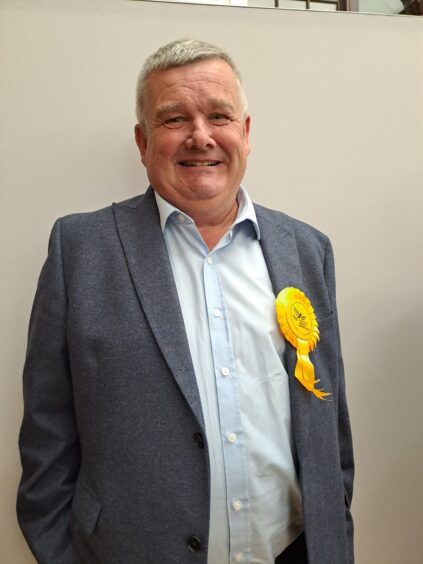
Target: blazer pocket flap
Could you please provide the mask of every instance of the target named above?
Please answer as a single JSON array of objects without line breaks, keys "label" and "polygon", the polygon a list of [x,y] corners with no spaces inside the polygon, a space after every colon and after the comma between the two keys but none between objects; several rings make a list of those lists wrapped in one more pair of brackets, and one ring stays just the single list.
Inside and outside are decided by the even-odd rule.
[{"label": "blazer pocket flap", "polygon": [[351,505],[351,501],[345,488],[344,486],[344,498],[346,506],[350,509]]},{"label": "blazer pocket flap", "polygon": [[321,334],[325,332],[327,330],[334,327],[335,319],[335,315],[333,311],[328,315],[326,316],[322,319],[318,319],[319,333]]},{"label": "blazer pocket flap", "polygon": [[75,517],[86,535],[91,535],[98,520],[101,509],[101,506],[92,493],[79,481],[76,484],[72,505],[72,510]]}]

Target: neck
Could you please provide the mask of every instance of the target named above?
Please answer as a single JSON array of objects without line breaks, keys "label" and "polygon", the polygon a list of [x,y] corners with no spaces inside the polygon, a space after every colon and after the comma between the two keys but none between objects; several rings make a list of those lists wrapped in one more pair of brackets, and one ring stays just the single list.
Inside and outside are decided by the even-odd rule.
[{"label": "neck", "polygon": [[230,208],[223,211],[212,209],[205,210],[205,213],[190,214],[195,223],[197,228],[210,251],[214,248],[233,223],[237,215],[238,209],[238,202],[235,200]]},{"label": "neck", "polygon": [[231,200],[224,199],[223,201],[218,198],[207,200],[173,201],[169,199],[170,203],[191,217],[208,248],[211,251],[217,244],[233,223],[236,218],[238,211],[238,202],[236,197],[232,196]]},{"label": "neck", "polygon": [[235,209],[228,214],[223,221],[217,224],[209,223],[211,224],[206,223],[200,226],[196,221],[197,228],[201,235],[209,250],[210,251],[215,247],[222,237],[227,231],[232,224],[236,217],[238,205],[236,203]]}]

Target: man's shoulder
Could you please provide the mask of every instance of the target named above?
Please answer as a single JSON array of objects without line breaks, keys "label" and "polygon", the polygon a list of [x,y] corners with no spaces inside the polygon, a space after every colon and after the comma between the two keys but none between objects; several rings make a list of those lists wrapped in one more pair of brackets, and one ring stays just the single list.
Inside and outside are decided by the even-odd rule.
[{"label": "man's shoulder", "polygon": [[113,203],[104,207],[93,211],[73,213],[63,216],[59,220],[64,226],[69,227],[76,226],[81,227],[85,225],[99,225],[105,222],[109,222],[113,217],[113,208],[116,206],[136,209],[146,194],[142,194],[117,203]]},{"label": "man's shoulder", "polygon": [[254,206],[259,224],[264,221],[266,222],[275,228],[287,231],[293,235],[297,241],[308,242],[325,246],[328,242],[328,238],[327,235],[315,227],[303,221],[293,217],[283,212],[254,203]]},{"label": "man's shoulder", "polygon": [[51,241],[58,237],[66,249],[75,249],[79,252],[83,249],[93,249],[108,248],[110,244],[116,240],[117,233],[116,218],[116,208],[120,208],[125,214],[128,209],[131,216],[133,211],[137,209],[145,196],[145,193],[104,207],[93,211],[74,213],[62,216],[55,223],[50,239]]},{"label": "man's shoulder", "polygon": [[55,228],[59,229],[65,237],[76,238],[80,237],[85,238],[96,235],[107,236],[107,233],[114,233],[116,229],[115,216],[114,209],[119,208],[136,210],[148,193],[148,190],[146,193],[115,203],[93,211],[73,213],[61,217],[56,221]]}]

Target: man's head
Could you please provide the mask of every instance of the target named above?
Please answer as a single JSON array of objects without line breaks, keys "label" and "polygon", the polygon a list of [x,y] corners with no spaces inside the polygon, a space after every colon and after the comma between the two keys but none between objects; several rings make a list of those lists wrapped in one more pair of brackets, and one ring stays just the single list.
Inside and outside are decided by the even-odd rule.
[{"label": "man's head", "polygon": [[155,71],[164,70],[175,67],[185,66],[196,62],[214,59],[220,59],[226,62],[231,68],[234,74],[239,91],[239,94],[243,115],[246,118],[248,106],[245,90],[242,84],[241,76],[231,57],[222,49],[214,45],[199,40],[189,39],[184,39],[171,42],[160,48],[146,59],[138,78],[136,92],[136,116],[139,124],[145,126],[145,112],[147,81],[149,76]]},{"label": "man's head", "polygon": [[249,147],[248,139],[250,119],[246,112],[246,100],[239,74],[230,57],[221,49],[200,41],[183,40],[168,44],[148,58],[139,77],[137,91],[137,113],[138,123],[135,128],[136,141],[151,184],[162,197],[189,214],[196,212],[196,208],[211,206],[222,210],[235,202],[237,192],[245,170]]}]

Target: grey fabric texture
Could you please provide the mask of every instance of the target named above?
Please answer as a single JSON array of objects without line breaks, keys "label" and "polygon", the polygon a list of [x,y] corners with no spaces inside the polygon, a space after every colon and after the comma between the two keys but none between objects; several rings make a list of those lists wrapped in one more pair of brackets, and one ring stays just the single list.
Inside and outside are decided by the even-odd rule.
[{"label": "grey fabric texture", "polygon": [[[41,273],[31,317],[24,374],[24,416],[19,440],[23,470],[18,496],[17,509],[20,526],[39,564],[206,564],[209,521],[210,478],[207,443],[200,400],[174,281],[152,188],[146,194],[93,213],[71,215],[57,221],[51,234],[48,257]],[[302,493],[309,564],[353,564],[353,531],[349,505],[352,497],[353,459],[335,300],[335,285],[332,250],[328,238],[314,229],[283,214],[256,205],[263,250],[275,293],[288,286],[300,287],[312,301],[320,326],[321,340],[311,357],[323,389],[331,392],[330,401],[320,401],[304,389],[293,377],[296,360],[295,350],[288,346],[286,361],[289,377],[294,441]],[[195,438],[200,431],[204,437],[204,449]]]}]

